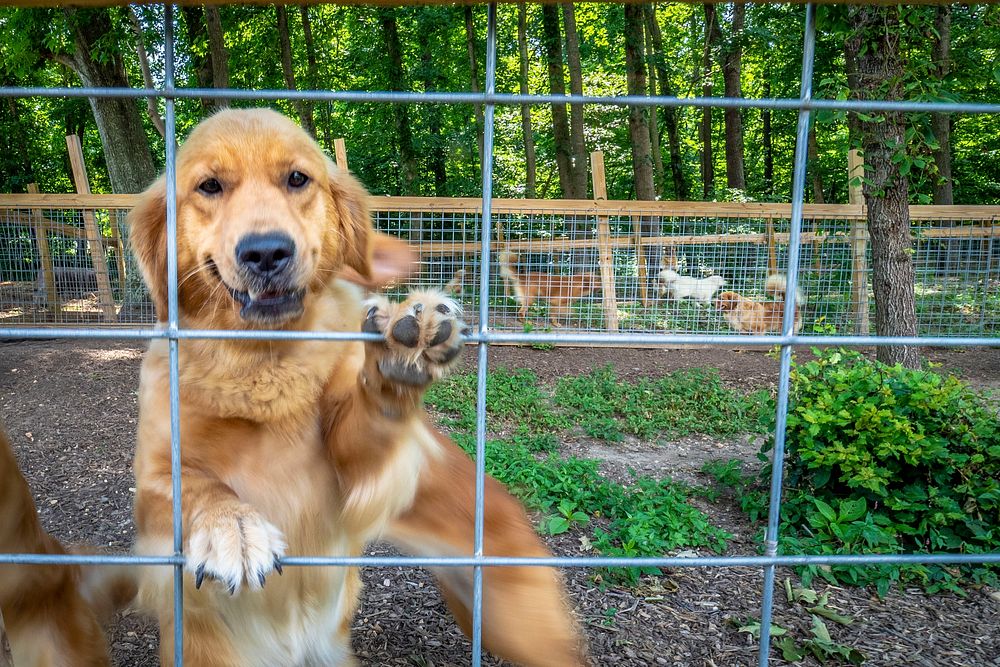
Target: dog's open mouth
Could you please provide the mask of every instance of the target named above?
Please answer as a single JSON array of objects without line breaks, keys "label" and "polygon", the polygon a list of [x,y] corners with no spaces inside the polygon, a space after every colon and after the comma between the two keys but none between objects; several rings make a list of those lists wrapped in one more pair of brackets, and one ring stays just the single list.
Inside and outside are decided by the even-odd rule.
[{"label": "dog's open mouth", "polygon": [[259,290],[249,289],[245,291],[234,288],[225,281],[213,260],[208,258],[207,263],[211,272],[228,291],[234,300],[241,305],[240,317],[247,321],[275,324],[279,324],[299,316],[304,310],[303,301],[305,290],[301,288],[268,285]]}]

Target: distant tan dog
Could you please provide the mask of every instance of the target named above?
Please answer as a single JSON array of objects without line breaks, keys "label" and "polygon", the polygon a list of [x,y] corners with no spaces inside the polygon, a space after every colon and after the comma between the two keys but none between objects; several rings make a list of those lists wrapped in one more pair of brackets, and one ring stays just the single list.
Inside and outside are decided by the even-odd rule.
[{"label": "distant tan dog", "polygon": [[[126,569],[113,566],[81,567],[76,565],[38,566],[0,565],[0,636],[5,622],[11,650],[12,664],[18,667],[94,667],[110,665],[108,650],[101,623],[110,619],[116,609],[128,602],[135,594],[134,582]],[[57,555],[69,552],[42,528],[28,486],[19,469],[6,434],[0,428],[0,552]],[[5,659],[0,649],[0,666]]]},{"label": "distant tan dog", "polygon": [[445,294],[451,296],[461,296],[464,290],[464,284],[466,272],[464,269],[458,269],[450,280],[442,289]]},{"label": "distant tan dog", "polygon": [[555,327],[562,327],[560,320],[568,320],[573,302],[589,295],[595,290],[598,284],[597,276],[590,272],[567,275],[523,271],[517,265],[518,255],[510,252],[501,252],[498,256],[501,274],[508,283],[519,306],[519,317],[521,321],[526,321],[528,311],[533,303],[539,300],[547,302],[550,308],[549,315],[551,324]]},{"label": "distant tan dog", "polygon": [[[761,334],[781,331],[787,286],[785,276],[780,274],[774,274],[769,276],[765,285],[765,292],[775,296],[777,300],[758,302],[731,291],[722,292],[715,301],[715,305],[722,313],[724,318],[733,329],[744,333]],[[801,305],[804,300],[801,292],[797,292],[793,330],[794,334],[801,331]]]},{"label": "distant tan dog", "polygon": [[[470,556],[473,552],[474,465],[459,447],[430,425],[421,404],[425,388],[454,364],[463,346],[461,310],[438,292],[413,292],[403,304],[379,298],[365,302],[357,282],[383,282],[402,272],[392,263],[399,253],[380,250],[386,239],[373,233],[366,192],[349,173],[336,167],[305,132],[280,114],[266,110],[226,110],[198,125],[177,154],[177,236],[180,322],[183,327],[253,331],[367,332],[385,334],[386,342],[262,341],[250,339],[184,339],[179,344],[184,551],[187,559],[184,595],[184,661],[189,666],[356,666],[350,650],[350,629],[362,585],[356,568],[318,567],[279,567],[282,556],[359,556],[367,542],[383,537],[419,556]],[[484,577],[484,645],[496,654],[530,667],[575,667],[587,664],[578,628],[568,608],[560,578],[551,567],[487,568]],[[144,358],[139,391],[140,417],[135,463],[137,551],[143,554],[172,553],[168,345],[157,339]],[[146,191],[130,216],[131,241],[161,321],[167,314],[165,182],[161,178]],[[485,551],[488,555],[549,556],[519,504],[496,481],[486,479]],[[159,617],[161,638],[172,637],[171,572],[166,568],[147,568],[139,599]],[[449,606],[464,629],[470,629],[473,592],[472,568],[435,568]],[[173,664],[173,645],[161,641],[161,663]]]}]

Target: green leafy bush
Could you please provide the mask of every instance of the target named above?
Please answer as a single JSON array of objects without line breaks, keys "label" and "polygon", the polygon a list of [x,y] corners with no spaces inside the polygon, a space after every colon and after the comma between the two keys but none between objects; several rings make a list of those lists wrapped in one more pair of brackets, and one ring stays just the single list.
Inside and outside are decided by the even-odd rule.
[{"label": "green leafy bush", "polygon": [[[787,553],[913,553],[938,551],[978,553],[1000,550],[1000,435],[996,407],[986,395],[971,390],[956,377],[873,362],[853,350],[814,351],[817,359],[793,367],[791,403],[787,426],[786,490],[782,508],[783,549]],[[894,581],[917,582],[932,592],[943,589],[958,590],[962,582],[996,582],[996,569],[981,565],[953,566],[880,566],[811,568],[804,571],[806,585],[816,573],[832,582],[876,585],[882,595]]]}]

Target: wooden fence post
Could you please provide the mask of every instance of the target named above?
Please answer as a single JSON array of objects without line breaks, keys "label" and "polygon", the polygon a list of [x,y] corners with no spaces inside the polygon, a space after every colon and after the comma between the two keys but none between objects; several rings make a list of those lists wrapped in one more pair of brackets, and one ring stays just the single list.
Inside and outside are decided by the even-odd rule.
[{"label": "wooden fence post", "polygon": [[[864,216],[852,220],[851,239],[852,267],[852,299],[854,319],[854,334],[866,335],[870,332],[868,286],[868,264],[867,260],[868,240],[867,220]],[[848,152],[849,184],[849,204],[863,207],[864,201],[862,186],[860,181],[864,176],[864,160],[857,149],[853,149]]]},{"label": "wooden fence post", "polygon": [[[618,331],[619,327],[612,248],[610,236],[609,221],[608,216],[597,216],[597,227],[599,251],[599,260],[606,328],[610,331]],[[607,200],[607,195],[603,152],[596,151],[591,153],[591,158],[593,193],[595,200]]]},{"label": "wooden fence post", "polygon": [[[46,225],[40,209],[32,209],[32,227],[33,227],[40,259],[41,268],[43,279],[43,288],[46,298],[46,309],[55,314],[59,312],[61,305],[59,301],[52,255],[49,246]],[[39,194],[39,189],[37,183],[31,183],[26,187],[29,194]]]},{"label": "wooden fence post", "polygon": [[[117,319],[116,307],[107,266],[102,235],[96,221],[93,210],[84,209],[82,213],[87,236],[88,245],[97,283],[99,300],[104,319],[110,321]],[[66,140],[73,176],[78,194],[91,195],[80,141],[78,135],[67,135]],[[122,265],[120,279],[124,281],[124,269]]]},{"label": "wooden fence post", "polygon": [[345,140],[344,138],[337,138],[334,140],[335,152],[335,159],[337,166],[345,171],[348,171],[348,165]]}]

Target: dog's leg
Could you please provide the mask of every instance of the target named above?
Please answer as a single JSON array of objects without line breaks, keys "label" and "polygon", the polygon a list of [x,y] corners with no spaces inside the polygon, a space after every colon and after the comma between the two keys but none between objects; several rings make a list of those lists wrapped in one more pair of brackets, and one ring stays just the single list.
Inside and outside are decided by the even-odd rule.
[{"label": "dog's leg", "polygon": [[0,609],[0,667],[12,667],[13,663],[10,646],[7,636],[2,613]]},{"label": "dog's leg", "polygon": [[[581,635],[568,606],[561,578],[555,569],[542,567],[488,567],[484,569],[483,638],[485,647],[496,655],[528,667],[578,667],[588,664]],[[473,554],[475,471],[472,461],[452,442],[440,434],[435,434],[443,449],[443,457],[428,462],[420,478],[413,506],[389,525],[387,537],[406,551],[421,556],[469,556]],[[487,476],[485,489],[484,552],[489,556],[547,557],[552,555],[535,533],[520,504],[496,481]],[[434,569],[449,607],[466,633],[471,633],[473,589],[472,568],[443,567]]]}]

